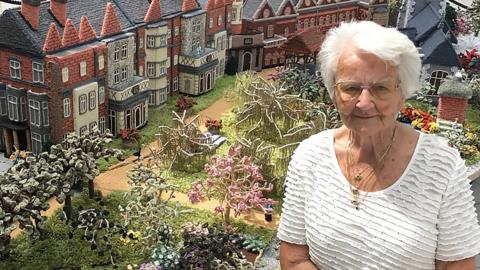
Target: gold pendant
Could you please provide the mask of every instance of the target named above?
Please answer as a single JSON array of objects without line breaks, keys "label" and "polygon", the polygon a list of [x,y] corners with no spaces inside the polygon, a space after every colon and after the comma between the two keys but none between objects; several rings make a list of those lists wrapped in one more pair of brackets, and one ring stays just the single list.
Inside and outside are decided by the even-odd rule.
[{"label": "gold pendant", "polygon": [[360,182],[363,178],[362,174],[361,173],[357,174],[354,178],[355,182]]}]

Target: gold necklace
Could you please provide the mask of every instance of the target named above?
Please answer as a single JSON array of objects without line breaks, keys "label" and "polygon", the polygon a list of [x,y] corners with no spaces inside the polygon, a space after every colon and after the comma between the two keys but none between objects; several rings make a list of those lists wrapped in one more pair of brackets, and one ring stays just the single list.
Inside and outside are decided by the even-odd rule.
[{"label": "gold necklace", "polygon": [[[395,127],[389,144],[380,156],[376,159],[375,166],[368,175],[364,178],[363,174],[368,168],[368,166],[355,175],[353,179],[354,184],[352,185],[350,181],[349,182],[350,189],[352,194],[351,202],[355,209],[359,210],[359,203],[360,205],[359,196],[360,195],[359,188],[360,182],[364,179],[368,179],[374,173],[375,169],[379,168],[379,165],[383,166],[385,157],[388,153],[392,147],[396,132],[397,127]],[[351,179],[351,172],[348,167],[352,168],[352,164],[350,159],[350,155],[352,144],[352,134],[350,131],[349,135],[349,139],[347,149],[347,170],[348,178]]]}]

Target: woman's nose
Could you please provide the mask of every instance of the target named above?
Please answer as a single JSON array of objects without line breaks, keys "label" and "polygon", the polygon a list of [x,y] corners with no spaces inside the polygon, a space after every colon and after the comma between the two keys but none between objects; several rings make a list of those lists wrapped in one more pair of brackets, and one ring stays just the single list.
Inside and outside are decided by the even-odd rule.
[{"label": "woman's nose", "polygon": [[373,99],[374,99],[370,92],[367,88],[364,88],[360,94],[360,95],[356,104],[356,107],[359,109],[364,110],[368,110],[374,107]]}]

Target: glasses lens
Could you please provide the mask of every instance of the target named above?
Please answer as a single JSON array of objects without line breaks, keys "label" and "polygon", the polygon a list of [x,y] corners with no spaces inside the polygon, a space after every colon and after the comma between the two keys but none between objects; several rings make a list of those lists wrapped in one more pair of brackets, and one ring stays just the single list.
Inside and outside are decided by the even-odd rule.
[{"label": "glasses lens", "polygon": [[337,83],[337,90],[342,100],[351,100],[357,98],[360,94],[363,88],[359,85],[361,84],[346,82],[339,82],[341,83]]},{"label": "glasses lens", "polygon": [[395,83],[393,82],[384,82],[386,83],[381,83],[372,85],[370,88],[371,94],[375,97],[379,99],[387,99],[393,95],[395,88]]}]

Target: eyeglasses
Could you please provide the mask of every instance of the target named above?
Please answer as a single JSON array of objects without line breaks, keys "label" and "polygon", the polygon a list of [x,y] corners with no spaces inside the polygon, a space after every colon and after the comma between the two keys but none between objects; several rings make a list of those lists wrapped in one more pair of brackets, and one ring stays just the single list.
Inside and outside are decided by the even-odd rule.
[{"label": "eyeglasses", "polygon": [[382,100],[386,100],[392,97],[399,85],[399,81],[387,81],[373,84],[369,85],[362,85],[358,82],[346,81],[338,82],[335,85],[336,90],[341,100],[348,101],[358,98],[364,89],[368,89],[370,93],[375,99]]}]

